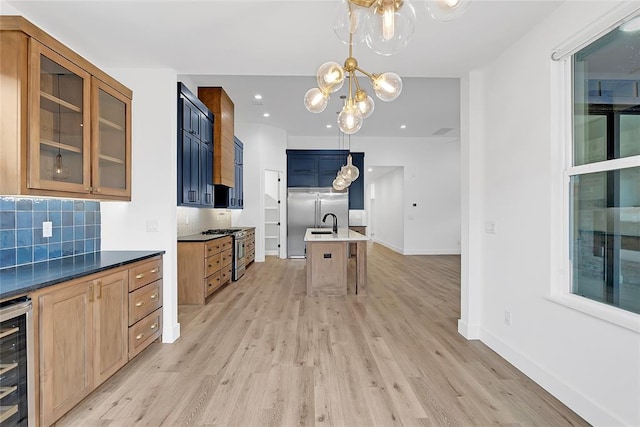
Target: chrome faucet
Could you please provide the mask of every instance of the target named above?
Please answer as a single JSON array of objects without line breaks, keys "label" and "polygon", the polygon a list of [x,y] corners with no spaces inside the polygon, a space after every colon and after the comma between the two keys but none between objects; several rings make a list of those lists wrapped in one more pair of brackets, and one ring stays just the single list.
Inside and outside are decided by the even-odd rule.
[{"label": "chrome faucet", "polygon": [[328,216],[332,216],[333,218],[333,233],[337,233],[337,217],[335,214],[331,213],[326,213],[328,214],[325,214],[322,220],[323,223],[325,223]]}]

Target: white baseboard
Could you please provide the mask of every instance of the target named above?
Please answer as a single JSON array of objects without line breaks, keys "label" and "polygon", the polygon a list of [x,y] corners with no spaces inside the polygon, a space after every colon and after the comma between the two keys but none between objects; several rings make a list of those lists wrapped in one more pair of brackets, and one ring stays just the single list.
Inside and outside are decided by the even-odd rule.
[{"label": "white baseboard", "polygon": [[172,326],[174,327],[169,327],[169,332],[166,331],[166,329],[163,329],[162,342],[165,343],[172,343],[176,341],[180,336],[181,331],[180,330],[180,323],[177,323]]},{"label": "white baseboard", "polygon": [[425,250],[410,250],[404,251],[404,255],[460,255],[461,253],[460,249],[427,249]]},{"label": "white baseboard", "polygon": [[481,330],[478,325],[470,325],[459,318],[458,323],[458,332],[464,337],[468,340],[476,340],[480,339],[481,335],[480,336]]},{"label": "white baseboard", "polygon": [[374,242],[382,245],[400,254],[404,254],[403,253],[402,249],[394,245],[375,239],[372,239]]},{"label": "white baseboard", "polygon": [[514,349],[488,330],[480,328],[481,341],[518,369],[591,424],[595,426],[624,426],[633,425],[637,420],[624,421],[572,387],[560,378],[522,353]]}]

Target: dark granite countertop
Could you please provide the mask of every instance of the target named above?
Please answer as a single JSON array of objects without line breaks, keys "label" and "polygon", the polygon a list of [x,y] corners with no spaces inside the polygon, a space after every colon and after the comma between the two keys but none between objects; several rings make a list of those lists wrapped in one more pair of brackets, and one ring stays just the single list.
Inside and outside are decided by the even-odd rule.
[{"label": "dark granite countertop", "polygon": [[166,251],[103,251],[94,253],[62,258],[0,270],[0,301],[14,296],[21,295],[46,287],[102,271],[132,263],[159,255],[163,255]]},{"label": "dark granite countertop", "polygon": [[177,238],[177,242],[204,242],[215,239],[216,239],[228,236],[224,234],[195,234],[193,235],[181,236]]},{"label": "dark granite countertop", "polygon": [[[227,236],[229,234],[203,234],[199,233],[191,235],[183,236],[179,236],[177,239],[178,242],[204,242],[215,239]],[[245,231],[255,229],[255,227],[228,227],[238,229]]]}]

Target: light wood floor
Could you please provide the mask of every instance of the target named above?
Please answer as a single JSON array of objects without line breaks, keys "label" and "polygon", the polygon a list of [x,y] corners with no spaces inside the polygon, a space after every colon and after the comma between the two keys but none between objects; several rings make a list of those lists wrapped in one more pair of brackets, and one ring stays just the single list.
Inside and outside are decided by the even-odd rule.
[{"label": "light wood floor", "polygon": [[242,279],[218,291],[204,308],[180,307],[182,337],[173,344],[153,344],[61,420],[58,425],[166,426],[209,425],[248,426],[288,426],[305,425],[328,426],[489,426],[581,426],[587,423],[480,342],[468,341],[457,333],[459,310],[460,257],[456,256],[402,256],[377,244],[369,244],[368,295],[326,298],[305,296],[305,261],[270,258],[264,263],[254,263]]}]

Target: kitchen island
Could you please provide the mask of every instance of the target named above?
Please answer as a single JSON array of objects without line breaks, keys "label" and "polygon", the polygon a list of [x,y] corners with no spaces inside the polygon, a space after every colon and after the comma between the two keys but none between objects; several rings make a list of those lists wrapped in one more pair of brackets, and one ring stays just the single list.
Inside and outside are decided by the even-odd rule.
[{"label": "kitchen island", "polygon": [[350,243],[356,245],[356,280],[355,293],[359,295],[366,295],[366,289],[367,237],[350,229],[339,229],[336,234],[326,228],[310,228],[306,230],[304,240],[307,247],[306,261],[307,267],[307,296],[343,296],[347,294],[347,275],[349,247]]}]

